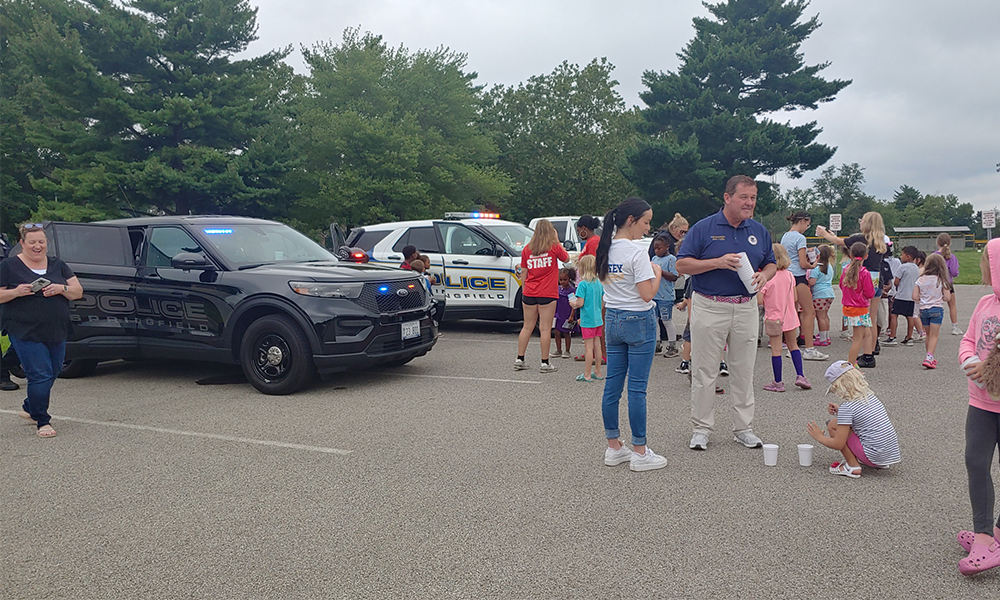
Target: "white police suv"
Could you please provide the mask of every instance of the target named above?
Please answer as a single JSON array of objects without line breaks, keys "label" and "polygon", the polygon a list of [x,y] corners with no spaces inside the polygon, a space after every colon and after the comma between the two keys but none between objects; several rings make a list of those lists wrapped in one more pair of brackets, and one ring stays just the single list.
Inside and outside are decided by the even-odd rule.
[{"label": "white police suv", "polygon": [[517,273],[522,250],[532,237],[533,231],[522,224],[501,220],[493,213],[478,212],[464,213],[447,212],[444,219],[387,223],[354,228],[347,236],[346,245],[362,249],[370,255],[372,263],[399,266],[403,260],[402,249],[411,244],[430,258],[433,296],[446,304],[444,319],[451,320],[474,318],[506,320],[522,319],[521,300],[521,281]]}]

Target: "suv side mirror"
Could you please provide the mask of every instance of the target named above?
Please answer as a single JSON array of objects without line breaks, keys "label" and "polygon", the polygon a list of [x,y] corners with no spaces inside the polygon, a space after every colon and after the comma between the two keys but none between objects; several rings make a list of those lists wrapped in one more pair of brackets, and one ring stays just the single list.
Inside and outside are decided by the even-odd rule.
[{"label": "suv side mirror", "polygon": [[493,251],[493,255],[496,257],[503,257],[505,253],[504,249],[498,246],[494,246]]},{"label": "suv side mirror", "polygon": [[567,240],[563,242],[563,246],[566,250],[570,251],[574,251],[576,250],[576,246],[571,240]]},{"label": "suv side mirror", "polygon": [[171,267],[177,269],[189,270],[193,269],[208,270],[214,270],[214,266],[212,266],[205,255],[200,253],[181,252],[171,258]]}]

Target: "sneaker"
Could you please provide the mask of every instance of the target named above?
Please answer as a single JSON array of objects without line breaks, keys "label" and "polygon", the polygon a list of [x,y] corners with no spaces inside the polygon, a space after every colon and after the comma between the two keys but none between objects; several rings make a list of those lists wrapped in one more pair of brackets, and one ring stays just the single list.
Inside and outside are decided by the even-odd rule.
[{"label": "sneaker", "polygon": [[901,345],[906,346],[914,346],[914,342],[913,338],[905,338],[901,343]]},{"label": "sneaker", "polygon": [[877,362],[873,356],[860,355],[857,360],[857,364],[859,368],[875,368]]},{"label": "sneaker", "polygon": [[20,385],[8,379],[4,380],[0,380],[0,390],[5,391],[14,391],[20,389]]},{"label": "sneaker", "polygon": [[829,469],[831,474],[845,476],[851,478],[861,478],[861,467],[850,467],[845,461],[832,463]]},{"label": "sneaker", "polygon": [[758,349],[762,348],[762,340],[759,336],[757,342],[757,347]]},{"label": "sneaker", "polygon": [[928,369],[936,369],[938,362],[931,356],[929,356],[923,361],[922,366]]},{"label": "sneaker", "polygon": [[556,366],[555,366],[550,363],[541,363],[539,371],[541,373],[549,373],[554,372],[558,370]]},{"label": "sneaker", "polygon": [[840,334],[840,338],[844,340],[851,341],[853,336],[850,330],[843,330]]},{"label": "sneaker", "polygon": [[674,344],[669,344],[663,351],[663,356],[666,358],[673,358],[678,356],[679,352]]},{"label": "sneaker", "polygon": [[689,448],[696,450],[707,450],[707,446],[709,439],[707,435],[699,432],[695,432],[692,437],[689,444]]},{"label": "sneaker", "polygon": [[805,340],[804,336],[800,335],[796,337],[796,341],[798,346],[801,347],[805,346]]},{"label": "sneaker", "polygon": [[655,349],[654,354],[658,354],[662,352],[663,348],[662,343],[661,341],[657,341]]},{"label": "sneaker", "polygon": [[753,431],[748,429],[740,432],[734,432],[734,441],[738,442],[749,448],[759,448],[763,446],[761,439],[754,434]]},{"label": "sneaker", "polygon": [[885,340],[884,345],[889,346],[897,346],[900,344],[899,343],[895,337],[890,337]]},{"label": "sneaker", "polygon": [[681,374],[690,374],[690,361],[686,360],[682,360],[678,367],[674,371]]},{"label": "sneaker", "polygon": [[922,341],[926,339],[927,333],[926,335],[926,331],[920,331],[922,332],[918,332],[915,336],[914,339],[918,341]]},{"label": "sneaker", "polygon": [[630,461],[633,453],[630,449],[623,445],[617,451],[609,447],[605,449],[604,462],[606,466],[616,466]]},{"label": "sneaker", "polygon": [[959,561],[959,570],[964,575],[972,575],[978,573],[1000,566],[1000,542],[994,541],[991,545],[973,543],[969,555]]},{"label": "sneaker", "polygon": [[567,351],[563,352],[561,356],[564,359],[571,359],[574,357],[568,349]]},{"label": "sneaker", "polygon": [[517,371],[522,370],[526,370],[529,368],[523,359],[515,359],[514,364],[514,370]]},{"label": "sneaker", "polygon": [[720,363],[720,376],[729,376],[729,370],[727,365],[724,361]]},{"label": "sneaker", "polygon": [[779,392],[785,392],[785,387],[783,382],[772,381],[772,382],[763,386],[764,391]]},{"label": "sneaker", "polygon": [[963,335],[963,331],[957,324],[953,324],[951,332],[952,335]]},{"label": "sneaker", "polygon": [[796,377],[794,385],[804,390],[812,389],[812,387],[804,375],[800,375]]},{"label": "sneaker", "polygon": [[881,349],[879,340],[878,342],[877,340],[875,347],[873,351],[873,355],[880,355],[880,349]]},{"label": "sneaker", "polygon": [[819,351],[814,348],[804,348],[801,353],[803,360],[821,361],[830,359],[828,355]]},{"label": "sneaker", "polygon": [[659,469],[666,467],[667,463],[667,459],[654,453],[650,448],[646,447],[644,455],[640,455],[634,452],[631,453],[630,466],[630,470],[635,472]]}]

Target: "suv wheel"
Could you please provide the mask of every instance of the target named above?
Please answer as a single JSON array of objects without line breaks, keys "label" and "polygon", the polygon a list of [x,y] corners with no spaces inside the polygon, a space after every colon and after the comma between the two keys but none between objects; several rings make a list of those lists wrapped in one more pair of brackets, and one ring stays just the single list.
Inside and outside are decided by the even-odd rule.
[{"label": "suv wheel", "polygon": [[310,346],[304,334],[298,326],[290,317],[283,315],[268,315],[255,320],[247,329],[243,337],[240,348],[240,363],[247,378],[254,387],[263,393],[273,395],[291,394],[310,383],[315,372]]}]

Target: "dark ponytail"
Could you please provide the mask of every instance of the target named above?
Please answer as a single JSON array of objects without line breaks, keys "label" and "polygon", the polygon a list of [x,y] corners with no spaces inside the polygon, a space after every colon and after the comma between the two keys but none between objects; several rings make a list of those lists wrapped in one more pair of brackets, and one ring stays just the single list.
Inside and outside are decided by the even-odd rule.
[{"label": "dark ponytail", "polygon": [[616,230],[625,225],[629,217],[637,220],[652,207],[640,197],[629,197],[621,202],[606,214],[603,220],[603,227],[599,243],[596,252],[596,272],[599,280],[604,281],[608,275],[609,267],[609,253],[612,240]]}]

